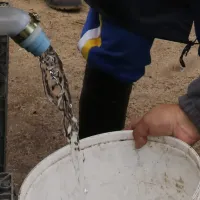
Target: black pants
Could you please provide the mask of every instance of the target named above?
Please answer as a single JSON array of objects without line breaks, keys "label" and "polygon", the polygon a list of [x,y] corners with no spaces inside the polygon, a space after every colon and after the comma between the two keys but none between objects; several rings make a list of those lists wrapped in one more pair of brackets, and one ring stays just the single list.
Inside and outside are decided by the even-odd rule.
[{"label": "black pants", "polygon": [[79,110],[79,129],[80,127],[79,135],[80,139],[102,133],[121,130],[124,128],[126,118],[126,114],[130,95],[132,88],[132,84],[122,82],[116,79],[109,74],[105,73],[98,69],[90,67],[86,67],[85,76],[84,78],[82,91],[80,99]]}]

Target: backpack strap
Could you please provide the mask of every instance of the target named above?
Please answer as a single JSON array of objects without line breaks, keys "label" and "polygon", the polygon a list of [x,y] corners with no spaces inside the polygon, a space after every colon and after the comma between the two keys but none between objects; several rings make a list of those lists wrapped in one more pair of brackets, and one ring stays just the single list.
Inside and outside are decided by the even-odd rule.
[{"label": "backpack strap", "polygon": [[184,55],[186,57],[191,49],[191,47],[197,44],[200,44],[199,42],[196,41],[198,41],[197,38],[193,41],[189,41],[188,43],[183,50],[181,55],[179,59],[181,66],[181,68],[183,71],[186,66],[185,62],[184,61]]}]

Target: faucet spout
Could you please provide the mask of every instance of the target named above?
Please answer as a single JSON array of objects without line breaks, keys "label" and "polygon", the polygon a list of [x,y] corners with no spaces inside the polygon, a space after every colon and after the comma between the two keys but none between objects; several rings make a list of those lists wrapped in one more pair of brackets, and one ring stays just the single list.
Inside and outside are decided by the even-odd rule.
[{"label": "faucet spout", "polygon": [[3,6],[1,7],[0,8],[0,35],[7,35],[13,39],[16,43],[26,50],[31,53],[35,56],[39,56],[43,53],[48,49],[50,45],[50,41],[39,25],[39,21],[36,14],[28,13],[20,9],[8,6]]}]

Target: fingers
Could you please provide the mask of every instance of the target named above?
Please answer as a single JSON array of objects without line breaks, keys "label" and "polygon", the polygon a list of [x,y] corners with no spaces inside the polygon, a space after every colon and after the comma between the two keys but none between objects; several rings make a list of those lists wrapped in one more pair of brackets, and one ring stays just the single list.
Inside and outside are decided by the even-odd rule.
[{"label": "fingers", "polygon": [[141,118],[135,116],[131,118],[131,123],[127,125],[124,129],[125,130],[134,130],[137,124],[141,119]]},{"label": "fingers", "polygon": [[135,140],[135,148],[138,149],[142,148],[145,144],[146,146],[147,141],[147,137],[137,137]]},{"label": "fingers", "polygon": [[131,120],[131,122],[130,127],[129,125],[130,130],[134,130],[139,122],[141,121],[142,117],[139,117],[133,116]]},{"label": "fingers", "polygon": [[145,124],[143,120],[140,120],[139,124],[138,122],[137,124],[134,130],[133,129],[133,134],[135,142],[135,146],[137,150],[138,149],[144,146],[147,142],[147,137],[149,134],[149,129],[147,124]]},{"label": "fingers", "polygon": [[126,126],[125,126],[124,130],[132,130],[131,125],[129,124]]}]

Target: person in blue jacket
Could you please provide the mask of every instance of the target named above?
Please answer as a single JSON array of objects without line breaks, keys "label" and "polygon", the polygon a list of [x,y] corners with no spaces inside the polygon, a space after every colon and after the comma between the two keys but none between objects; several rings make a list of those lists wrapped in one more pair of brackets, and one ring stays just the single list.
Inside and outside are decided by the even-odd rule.
[{"label": "person in blue jacket", "polygon": [[[80,100],[80,106],[79,119],[80,131],[79,133],[80,139],[102,133],[112,131],[120,130],[124,128],[128,103],[133,83],[139,80],[145,74],[145,66],[151,63],[150,51],[155,38],[163,39],[178,42],[185,43],[186,47],[181,55],[180,60],[183,67],[185,67],[183,57],[189,50],[192,45],[197,44],[200,37],[200,15],[198,11],[198,5],[200,5],[198,1],[179,0],[175,1],[169,0],[158,0],[150,1],[140,0],[139,3],[133,0],[127,0],[123,2],[118,0],[86,0],[90,8],[81,36],[78,47],[87,62]],[[189,144],[193,144],[200,139],[200,77],[189,85],[187,93],[179,98],[178,104],[165,105],[160,105],[154,108],[140,119],[132,121],[131,127],[134,131],[133,134],[135,138],[137,148],[142,147],[147,141],[147,136],[160,136],[165,135],[174,136],[184,141]],[[197,39],[192,42],[187,39],[194,21]]]}]

